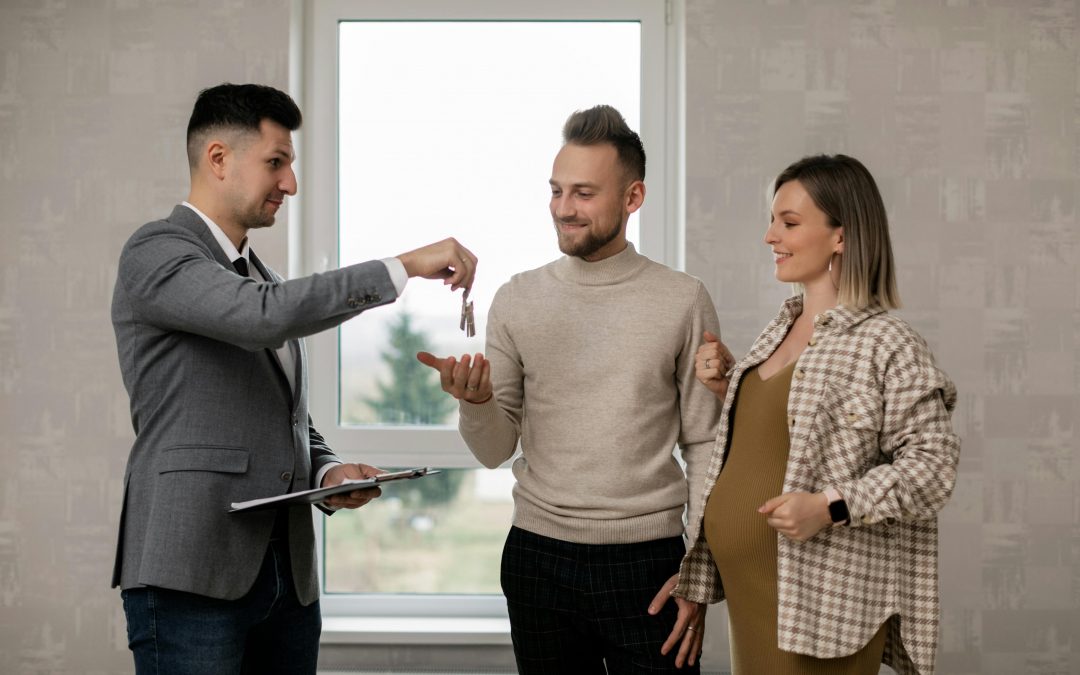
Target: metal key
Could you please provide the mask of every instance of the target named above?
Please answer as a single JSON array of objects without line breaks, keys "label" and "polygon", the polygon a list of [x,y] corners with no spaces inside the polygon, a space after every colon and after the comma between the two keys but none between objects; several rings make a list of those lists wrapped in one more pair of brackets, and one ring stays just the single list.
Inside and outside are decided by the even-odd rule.
[{"label": "metal key", "polygon": [[466,288],[463,293],[462,302],[462,306],[459,324],[459,329],[465,332],[467,338],[475,336],[475,327],[473,311],[473,303],[468,301],[470,289]]},{"label": "metal key", "polygon": [[463,293],[461,310],[459,324],[459,330],[464,331],[466,326],[467,304],[467,300],[469,292],[469,288],[466,288]]}]

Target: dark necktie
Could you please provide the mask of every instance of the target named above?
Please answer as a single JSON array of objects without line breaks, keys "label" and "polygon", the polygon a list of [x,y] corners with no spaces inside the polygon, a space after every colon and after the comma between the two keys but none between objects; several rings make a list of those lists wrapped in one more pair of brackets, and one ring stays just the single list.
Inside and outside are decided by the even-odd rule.
[{"label": "dark necktie", "polygon": [[244,257],[240,257],[232,262],[233,266],[240,275],[246,277],[250,277],[249,269],[247,260]]}]

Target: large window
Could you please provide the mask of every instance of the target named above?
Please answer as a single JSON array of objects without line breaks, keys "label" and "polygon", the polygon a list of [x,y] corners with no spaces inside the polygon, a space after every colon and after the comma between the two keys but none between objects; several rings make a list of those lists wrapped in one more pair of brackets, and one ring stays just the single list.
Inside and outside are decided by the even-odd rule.
[{"label": "large window", "polygon": [[[323,540],[324,606],[387,611],[377,596],[410,594],[436,602],[441,595],[470,596],[477,611],[499,611],[499,557],[512,514],[510,469],[480,469],[456,433],[457,404],[439,389],[436,375],[414,360],[419,349],[443,355],[482,351],[487,309],[496,290],[515,273],[542,265],[560,256],[548,208],[550,172],[564,120],[572,111],[603,103],[615,106],[642,135],[649,158],[646,207],[631,219],[630,237],[649,257],[677,265],[675,223],[667,101],[664,2],[510,3],[461,2],[449,16],[443,2],[314,2],[308,7],[307,120],[302,145],[305,273],[391,255],[452,235],[478,254],[481,266],[470,298],[475,304],[477,336],[469,340],[457,329],[461,297],[436,283],[412,279],[403,297],[309,341],[313,367],[311,390],[315,421],[342,457],[390,468],[425,465],[443,468],[443,474],[384,488],[384,497],[361,510],[327,518]],[[366,601],[348,604],[360,593]]]},{"label": "large window", "polygon": [[[352,21],[339,24],[338,127],[339,143],[338,256],[341,266],[369,260],[373,248],[394,254],[453,234],[480,257],[480,267],[470,298],[476,305],[477,337],[467,340],[459,329],[460,293],[454,297],[442,285],[415,281],[395,306],[342,325],[340,347],[341,386],[338,418],[344,426],[456,424],[456,406],[435,384],[435,375],[414,360],[416,349],[458,354],[482,349],[487,309],[498,287],[515,273],[543,265],[560,255],[547,205],[552,161],[560,145],[560,129],[569,112],[605,102],[623,111],[632,129],[640,126],[640,25],[636,22],[454,22]],[[637,214],[633,215],[631,232],[637,240]],[[574,49],[551,49],[555,45],[574,45]]]}]

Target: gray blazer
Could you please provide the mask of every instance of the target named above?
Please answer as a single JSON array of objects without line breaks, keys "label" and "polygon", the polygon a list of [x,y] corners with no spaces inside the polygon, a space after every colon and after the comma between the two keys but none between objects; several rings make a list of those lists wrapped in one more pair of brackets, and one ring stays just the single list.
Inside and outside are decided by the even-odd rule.
[{"label": "gray blazer", "polygon": [[[112,586],[127,588],[149,585],[225,599],[238,599],[252,587],[267,547],[274,519],[273,511],[227,514],[229,503],[309,488],[318,470],[336,458],[312,424],[308,411],[305,349],[301,338],[337,325],[371,307],[394,302],[397,293],[383,263],[373,261],[286,282],[252,255],[252,262],[269,282],[263,283],[238,275],[202,219],[187,207],[177,206],[168,218],[144,225],[131,236],[121,253],[112,306],[112,318],[124,384],[128,392],[136,439],[129,455]],[[319,597],[311,509],[292,507],[288,519],[292,569],[298,597],[305,606]],[[291,392],[279,362],[271,351],[287,343],[295,357],[295,389]]]}]

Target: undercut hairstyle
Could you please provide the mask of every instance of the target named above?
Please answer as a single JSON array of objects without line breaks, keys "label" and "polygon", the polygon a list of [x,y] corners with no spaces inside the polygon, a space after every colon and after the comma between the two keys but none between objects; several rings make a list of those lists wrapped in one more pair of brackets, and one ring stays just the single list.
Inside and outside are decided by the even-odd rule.
[{"label": "undercut hairstyle", "polygon": [[809,156],[799,160],[780,173],[774,184],[774,194],[785,182],[798,181],[810,196],[817,207],[826,214],[830,227],[843,227],[844,244],[838,290],[838,302],[854,310],[876,305],[886,309],[900,308],[900,299],[895,277],[895,267],[885,207],[874,178],[862,163],[849,156],[838,154]]},{"label": "undercut hairstyle", "polygon": [[268,119],[293,132],[301,126],[302,116],[298,106],[288,94],[269,86],[254,84],[223,84],[202,90],[197,97],[187,128],[187,150],[189,165],[193,169],[197,166],[202,149],[210,134],[225,131],[238,131],[258,134],[262,120]]},{"label": "undercut hairstyle", "polygon": [[638,134],[630,129],[621,113],[610,105],[599,105],[587,110],[574,112],[565,122],[562,133],[564,143],[585,146],[604,144],[610,144],[616,149],[618,161],[630,181],[645,180],[646,158],[642,142]]}]

